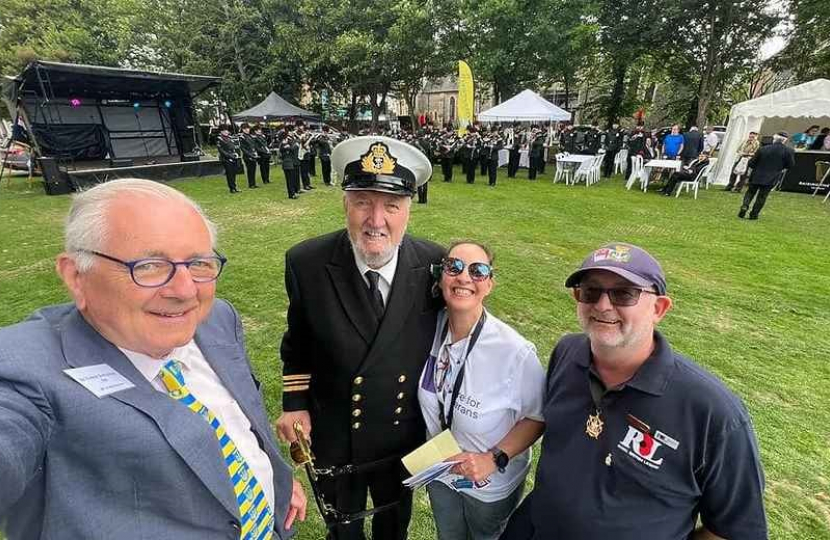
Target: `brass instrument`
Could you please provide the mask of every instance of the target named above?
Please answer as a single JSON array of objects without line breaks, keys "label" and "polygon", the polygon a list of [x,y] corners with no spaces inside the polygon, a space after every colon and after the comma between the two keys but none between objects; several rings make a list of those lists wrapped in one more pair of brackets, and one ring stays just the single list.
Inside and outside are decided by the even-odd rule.
[{"label": "brass instrument", "polygon": [[314,456],[311,450],[309,441],[305,436],[303,428],[301,423],[298,421],[293,424],[296,440],[290,444],[290,454],[293,461],[298,465],[302,466],[308,464],[313,464]]}]

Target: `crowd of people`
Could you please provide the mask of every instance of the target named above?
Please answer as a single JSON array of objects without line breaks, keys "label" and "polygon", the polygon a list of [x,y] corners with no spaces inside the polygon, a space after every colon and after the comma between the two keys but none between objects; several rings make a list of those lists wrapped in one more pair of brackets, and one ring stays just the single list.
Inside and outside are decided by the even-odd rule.
[{"label": "crowd of people", "polygon": [[792,138],[792,143],[794,148],[799,149],[811,150],[830,151],[830,140],[827,136],[830,132],[830,128],[826,127],[820,129],[820,125],[811,125],[806,131],[794,134]]},{"label": "crowd of people", "polygon": [[[613,175],[617,153],[625,149],[626,170],[632,170],[631,159],[640,155],[644,163],[657,158],[681,161],[680,167],[672,172],[665,167],[659,174],[660,194],[671,197],[683,182],[691,182],[700,175],[718,149],[720,140],[716,132],[707,125],[702,133],[695,125],[682,132],[678,124],[674,124],[664,133],[648,131],[642,125],[629,130],[614,124],[604,131],[595,123],[586,128],[561,123],[557,128],[533,125],[491,126],[471,125],[464,135],[449,125],[440,130],[429,124],[416,132],[408,130],[386,130],[380,134],[405,142],[419,149],[441,172],[444,182],[453,182],[455,165],[460,164],[466,183],[474,184],[477,176],[485,176],[490,187],[496,187],[499,166],[507,165],[507,178],[516,178],[523,154],[527,155],[527,179],[534,180],[543,173],[551,150],[565,154],[604,155],[601,170],[604,178]],[[318,130],[309,130],[303,121],[285,125],[271,137],[263,133],[262,126],[242,124],[238,135],[231,135],[229,126],[221,126],[216,148],[224,168],[230,193],[239,193],[236,183],[237,174],[246,173],[249,188],[256,188],[257,169],[263,184],[269,184],[272,156],[276,155],[283,171],[288,198],[295,199],[302,193],[314,189],[311,179],[316,176],[316,161],[319,156],[323,185],[332,186],[331,155],[334,147],[350,136],[332,130],[325,124]],[[740,192],[745,184],[757,184],[753,158],[761,147],[757,132],[751,132],[740,148],[725,190]],[[757,219],[768,195],[785,170],[793,166],[793,158],[783,149],[774,164],[769,163],[763,167],[777,168],[769,188],[756,187],[743,203],[738,217],[745,217],[750,204],[755,203],[749,219]],[[794,144],[803,148],[821,148],[830,143],[830,127],[819,131],[819,126],[814,125],[804,132],[793,136]],[[428,203],[428,182],[417,188],[417,203]],[[507,151],[506,162],[502,152]]]},{"label": "crowd of people", "polygon": [[231,125],[220,125],[217,141],[218,156],[224,170],[228,189],[231,194],[239,193],[236,183],[237,174],[245,172],[249,189],[257,189],[256,176],[258,167],[262,184],[270,184],[270,168],[273,154],[278,154],[281,167],[284,173],[288,198],[297,199],[301,193],[314,189],[310,179],[317,174],[316,162],[319,157],[324,185],[332,185],[330,156],[334,145],[343,137],[339,134],[335,134],[328,125],[323,125],[319,131],[308,129],[304,122],[300,121],[295,124],[288,124],[271,136],[266,136],[261,125],[251,126],[247,123],[241,123],[239,134],[231,135]]},{"label": "crowd of people", "polygon": [[[401,458],[432,437],[449,429],[461,450],[448,474],[427,485],[439,540],[638,539],[642,537],[766,540],[763,473],[751,420],[742,402],[719,379],[673,348],[657,326],[672,308],[667,278],[658,260],[640,247],[618,241],[595,248],[562,283],[572,296],[582,333],[562,336],[553,351],[545,374],[533,344],[484,306],[496,287],[495,254],[480,240],[463,240],[446,247],[407,233],[411,202],[433,173],[429,157],[409,143],[379,135],[350,138],[334,147],[329,160],[343,187],[345,228],[302,241],[285,253],[286,326],[272,369],[282,371],[282,413],[276,423],[278,438],[296,445],[309,440],[315,458],[308,475],[330,539],[364,539],[364,521],[371,516],[373,539],[406,540],[412,511],[412,493],[405,485]],[[228,260],[219,252],[216,228],[197,204],[168,185],[142,180],[114,180],[75,196],[65,226],[65,247],[55,265],[74,302],[38,310],[29,320],[0,330],[0,520],[9,539],[142,538],[289,538],[306,514],[306,495],[280,454],[266,415],[263,396],[271,392],[251,372],[240,315],[228,302],[215,298],[217,282]],[[542,436],[534,489],[522,500],[526,477],[531,473],[531,446]],[[286,146],[302,145],[303,131],[280,135]]]}]

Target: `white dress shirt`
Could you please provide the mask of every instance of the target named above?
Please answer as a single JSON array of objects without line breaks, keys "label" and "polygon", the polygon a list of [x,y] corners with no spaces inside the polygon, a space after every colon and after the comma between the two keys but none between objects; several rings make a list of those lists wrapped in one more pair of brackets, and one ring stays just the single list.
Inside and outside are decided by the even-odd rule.
[{"label": "white dress shirt", "polygon": [[355,250],[353,250],[355,261],[362,278],[368,289],[370,283],[364,274],[370,270],[380,273],[380,278],[378,281],[378,287],[383,298],[384,306],[388,305],[388,300],[395,274],[398,261],[398,249],[396,249],[391,260],[383,266],[379,268],[370,268]]},{"label": "white dress shirt", "polygon": [[719,143],[719,139],[713,130],[712,132],[707,135],[705,139],[704,151],[708,150],[710,152],[714,151]]},{"label": "white dress shirt", "polygon": [[[211,411],[219,420],[254,474],[263,490],[270,507],[274,512],[274,498],[273,469],[267,454],[260,448],[250,422],[236,402],[207,362],[198,346],[192,340],[184,346],[173,350],[165,360],[155,359],[146,355],[121,348],[121,350],[139,371],[159,392],[168,393],[159,375],[162,367],[170,358],[180,362],[185,383],[191,394]],[[200,421],[205,421],[194,413],[194,418]]]}]

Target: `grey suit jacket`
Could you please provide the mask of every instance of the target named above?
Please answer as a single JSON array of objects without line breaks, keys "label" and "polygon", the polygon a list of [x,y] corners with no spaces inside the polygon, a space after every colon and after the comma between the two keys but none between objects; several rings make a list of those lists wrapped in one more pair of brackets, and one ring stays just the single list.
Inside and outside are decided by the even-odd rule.
[{"label": "grey suit jacket", "polygon": [[[239,538],[239,511],[213,429],[184,405],[157,391],[116,347],[101,337],[71,304],[43,308],[25,322],[0,330],[0,523],[10,540],[25,539],[103,539],[194,540]],[[195,339],[209,364],[248,417],[262,449],[269,455],[274,469],[276,538],[290,537],[283,527],[291,496],[292,470],[283,462],[271,431],[262,400],[245,351],[240,318],[228,303],[217,299],[207,320],[199,326]],[[62,372],[66,369],[97,364],[108,364],[136,386],[100,399]]]}]

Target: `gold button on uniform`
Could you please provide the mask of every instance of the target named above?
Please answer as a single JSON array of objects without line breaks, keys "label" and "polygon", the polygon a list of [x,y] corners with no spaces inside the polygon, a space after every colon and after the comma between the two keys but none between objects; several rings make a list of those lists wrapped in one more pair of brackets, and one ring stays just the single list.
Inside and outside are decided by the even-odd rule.
[{"label": "gold button on uniform", "polygon": [[400,383],[404,383],[406,380],[407,379],[405,375],[400,375],[398,379],[399,384]]},{"label": "gold button on uniform", "polygon": [[353,382],[356,385],[361,385],[364,380],[363,377],[359,376],[355,378]]},{"label": "gold button on uniform", "polygon": [[393,423],[393,425],[397,425],[396,426],[400,424],[401,423],[397,420],[396,419]]},{"label": "gold button on uniform", "polygon": [[395,414],[401,414],[401,413],[403,409],[400,407],[399,407],[395,409]]},{"label": "gold button on uniform", "polygon": [[360,428],[361,424],[360,422],[354,422],[352,426],[355,430]]},{"label": "gold button on uniform", "polygon": [[355,394],[351,397],[354,402],[358,402],[361,401],[362,397],[360,394]]},{"label": "gold button on uniform", "polygon": [[352,416],[356,418],[360,416],[362,413],[361,409],[354,409],[352,413]]},{"label": "gold button on uniform", "polygon": [[402,400],[404,398],[405,394],[402,392],[401,392],[397,394],[397,398],[398,400]]}]

